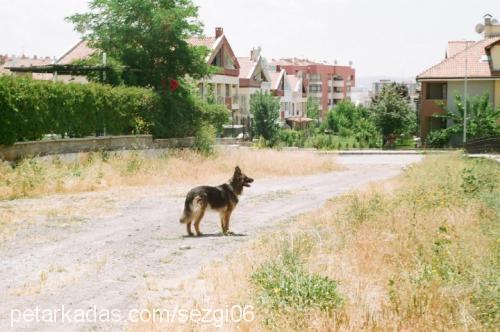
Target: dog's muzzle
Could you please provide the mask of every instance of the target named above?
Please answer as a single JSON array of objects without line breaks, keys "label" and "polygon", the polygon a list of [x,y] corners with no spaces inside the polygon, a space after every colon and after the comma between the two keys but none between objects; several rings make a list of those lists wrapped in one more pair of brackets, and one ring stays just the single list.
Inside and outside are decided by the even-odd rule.
[{"label": "dog's muzzle", "polygon": [[251,183],[255,180],[251,178],[246,177],[248,178],[245,178],[245,180],[243,184],[243,186],[247,187],[251,187],[250,184]]}]

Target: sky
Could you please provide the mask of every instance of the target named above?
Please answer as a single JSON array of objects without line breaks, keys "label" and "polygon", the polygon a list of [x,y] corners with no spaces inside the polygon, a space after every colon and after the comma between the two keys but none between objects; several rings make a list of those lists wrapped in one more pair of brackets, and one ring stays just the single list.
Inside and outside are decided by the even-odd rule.
[{"label": "sky", "polygon": [[[248,56],[252,47],[261,46],[263,55],[268,59],[286,57],[297,57],[328,61],[346,65],[351,61],[358,77],[382,76],[411,78],[443,59],[448,40],[478,40],[482,37],[474,31],[475,25],[482,22],[484,14],[489,13],[500,19],[500,0],[295,0],[193,0],[199,7],[199,19],[203,22],[206,35],[213,35],[216,26],[223,27],[227,37],[237,56]],[[0,54],[21,54],[59,57],[72,47],[80,38],[71,25],[63,19],[69,15],[87,10],[87,0],[0,0]]]}]

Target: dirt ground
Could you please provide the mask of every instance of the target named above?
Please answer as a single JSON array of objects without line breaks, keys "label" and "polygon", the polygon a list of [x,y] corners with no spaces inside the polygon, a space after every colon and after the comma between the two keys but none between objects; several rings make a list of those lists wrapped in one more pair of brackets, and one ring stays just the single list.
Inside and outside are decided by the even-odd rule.
[{"label": "dirt ground", "polygon": [[[407,165],[420,160],[419,155],[346,155],[338,157],[338,162],[346,166],[346,170],[316,175],[256,180],[251,188],[246,189],[231,219],[231,229],[236,235],[227,237],[220,235],[218,214],[207,214],[201,226],[204,237],[186,237],[185,226],[178,223],[185,194],[190,188],[180,185],[175,187],[159,186],[115,189],[104,192],[69,195],[57,195],[41,198],[0,202],[0,216],[10,216],[15,219],[14,231],[0,243],[0,331],[119,331],[123,329],[129,310],[140,308],[156,300],[176,300],[183,280],[197,274],[204,265],[223,258],[241,244],[268,230],[286,226],[286,222],[293,216],[319,207],[328,199],[368,184],[395,176]],[[56,315],[49,317],[47,310],[57,310],[63,307],[66,312],[96,309],[98,313],[117,310],[116,321],[83,323]],[[39,316],[18,317],[31,310],[39,310]]]}]

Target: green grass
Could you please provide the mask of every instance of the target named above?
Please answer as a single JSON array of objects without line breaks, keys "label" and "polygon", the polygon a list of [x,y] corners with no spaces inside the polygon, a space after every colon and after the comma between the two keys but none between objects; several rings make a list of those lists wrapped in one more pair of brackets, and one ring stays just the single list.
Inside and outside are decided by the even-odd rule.
[{"label": "green grass", "polygon": [[299,322],[305,314],[312,310],[317,310],[325,312],[329,312],[341,306],[343,301],[337,290],[338,283],[335,281],[315,273],[309,273],[300,258],[297,250],[290,249],[290,245],[287,243],[278,258],[264,264],[256,271],[251,276],[251,281],[256,288],[256,302],[261,310],[265,313],[264,322],[268,325],[272,325],[280,315],[284,315],[297,318]]}]

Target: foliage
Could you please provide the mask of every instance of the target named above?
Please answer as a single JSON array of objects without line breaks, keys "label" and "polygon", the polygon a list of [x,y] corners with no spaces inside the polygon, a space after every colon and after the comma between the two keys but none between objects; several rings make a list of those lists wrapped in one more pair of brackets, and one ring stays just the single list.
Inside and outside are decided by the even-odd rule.
[{"label": "foliage", "polygon": [[307,113],[307,117],[308,117],[314,120],[316,126],[320,123],[321,119],[321,108],[319,104],[312,99],[312,97],[308,97],[306,107]]},{"label": "foliage", "polygon": [[259,91],[251,96],[250,103],[250,110],[254,117],[254,128],[256,135],[262,137],[272,145],[277,140],[279,132],[279,124],[278,124],[280,104],[279,103],[279,99],[266,92]]},{"label": "foliage", "polygon": [[128,85],[150,86],[157,90],[161,90],[165,80],[178,79],[187,75],[199,79],[210,72],[205,60],[208,50],[203,47],[192,47],[187,41],[191,36],[202,33],[202,24],[197,20],[198,8],[189,0],[173,0],[169,1],[157,0],[144,1],[140,0],[91,0],[89,4],[90,12],[78,14],[66,18],[75,25],[77,31],[84,34],[84,39],[88,40],[91,47],[106,52],[108,56],[118,61],[128,68],[124,73],[124,81]]},{"label": "foliage", "polygon": [[195,139],[195,149],[199,152],[204,155],[209,155],[213,154],[214,150],[215,140],[216,136],[216,132],[215,128],[211,125],[206,125],[201,127],[196,134]]},{"label": "foliage", "polygon": [[[500,108],[495,109],[489,100],[489,95],[486,91],[482,96],[475,96],[467,100],[467,138],[470,139],[500,135],[500,127],[497,122],[500,117]],[[444,129],[433,131],[428,135],[427,140],[431,146],[440,147],[446,145],[453,135],[463,135],[463,128],[465,104],[459,94],[455,95],[456,112],[450,111],[446,105],[442,104],[440,105],[446,113],[442,114],[437,114],[433,116],[445,119],[452,124]]]},{"label": "foliage", "polygon": [[326,119],[324,127],[338,134],[343,137],[354,137],[362,146],[375,147],[379,145],[380,135],[371,116],[369,109],[368,109],[361,105],[358,106],[349,101],[342,101],[327,113]]},{"label": "foliage", "polygon": [[[107,70],[105,76],[100,72],[91,72],[87,74],[87,78],[89,82],[102,83],[110,84],[114,86],[117,86],[125,83],[123,79],[123,75],[124,67],[121,62],[113,58],[108,56],[106,65],[111,69]],[[93,66],[102,65],[102,55],[98,52],[96,52],[89,57],[84,59],[78,59],[72,62],[72,64],[77,65],[82,65]]]},{"label": "foliage", "polygon": [[257,304],[268,313],[265,321],[269,324],[274,323],[274,318],[284,313],[304,314],[309,310],[317,309],[321,311],[329,312],[338,307],[343,303],[342,297],[338,294],[337,287],[337,282],[321,275],[308,273],[305,269],[296,251],[290,248],[284,248],[282,253],[278,258],[267,263],[258,268],[258,270],[251,275],[251,280],[257,289]]},{"label": "foliage", "polygon": [[416,115],[409,103],[409,99],[404,97],[397,85],[385,85],[376,100],[372,103],[371,110],[376,125],[382,134],[384,141],[384,145],[386,144],[392,145],[394,140],[397,136],[412,134],[416,128]]},{"label": "foliage", "polygon": [[128,87],[113,87],[100,84],[56,83],[49,81],[36,81],[31,79],[8,76],[1,76],[0,81],[0,144],[9,145],[19,141],[34,140],[41,139],[46,134],[56,134],[62,137],[83,137],[105,132],[113,135],[126,134],[143,134],[150,133],[153,128],[154,115],[158,109],[159,101],[157,95],[149,89]]},{"label": "foliage", "polygon": [[429,133],[426,138],[426,141],[429,146],[435,148],[442,148],[448,145],[451,137],[451,135],[450,131],[446,130],[434,130]]}]

